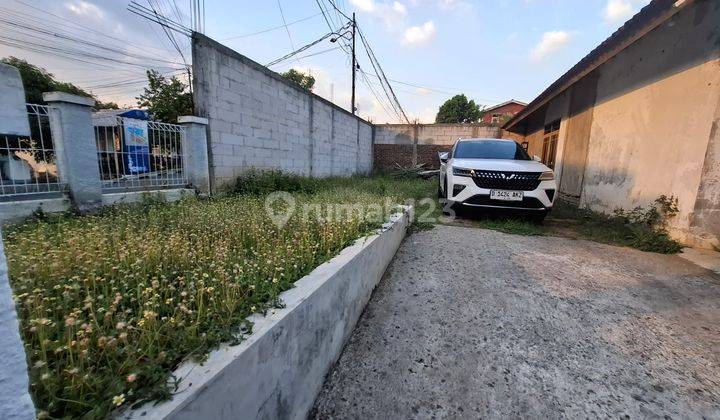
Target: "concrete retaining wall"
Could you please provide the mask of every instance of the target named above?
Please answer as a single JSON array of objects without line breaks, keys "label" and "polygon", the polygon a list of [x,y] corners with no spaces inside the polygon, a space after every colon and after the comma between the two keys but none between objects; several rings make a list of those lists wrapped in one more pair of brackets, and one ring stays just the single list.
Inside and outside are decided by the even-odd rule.
[{"label": "concrete retaining wall", "polygon": [[318,176],[365,174],[372,170],[372,125],[345,110],[283,78],[278,74],[205,36],[197,34],[193,37],[194,93],[196,112],[209,119],[208,134],[211,182],[213,191],[231,181],[241,172],[251,167],[282,170],[303,175]]},{"label": "concrete retaining wall", "polygon": [[3,365],[0,371],[0,411],[3,419],[31,420],[35,418],[35,410],[28,389],[29,380],[28,379],[26,357],[23,344],[19,332],[19,325],[8,277],[8,271],[1,234],[0,235],[0,355]]},{"label": "concrete retaining wall", "polygon": [[501,138],[501,128],[479,124],[386,124],[375,126],[374,151],[374,168],[379,170],[388,169],[396,169],[398,165],[404,167],[415,165],[424,165],[429,169],[436,169],[440,166],[436,155],[438,151],[449,151],[453,144],[460,138]]},{"label": "concrete retaining wall", "polygon": [[266,316],[255,315],[250,318],[254,325],[254,332],[239,345],[234,347],[224,346],[210,354],[203,366],[191,363],[181,366],[174,374],[182,379],[181,387],[172,400],[154,406],[150,403],[120,417],[136,419],[225,419],[252,418],[305,419],[323,383],[325,375],[338,358],[365,306],[404,237],[413,213],[411,207],[407,212],[394,215],[381,233],[357,241],[327,263],[322,264],[280,296],[286,308],[274,310]]}]

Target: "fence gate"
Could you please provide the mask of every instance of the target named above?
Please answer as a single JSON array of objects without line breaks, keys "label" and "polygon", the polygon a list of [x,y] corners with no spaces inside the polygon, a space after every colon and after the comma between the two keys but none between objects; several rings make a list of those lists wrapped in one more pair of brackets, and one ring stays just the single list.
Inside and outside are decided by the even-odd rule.
[{"label": "fence gate", "polygon": [[187,186],[188,180],[183,169],[184,165],[183,141],[185,137],[185,128],[179,125],[117,117],[94,120],[94,126],[102,188],[105,192],[144,190]]},{"label": "fence gate", "polygon": [[30,130],[30,136],[0,135],[0,199],[13,200],[20,196],[64,191],[67,187],[60,180],[52,133],[47,106],[35,104],[26,104],[27,113]]}]

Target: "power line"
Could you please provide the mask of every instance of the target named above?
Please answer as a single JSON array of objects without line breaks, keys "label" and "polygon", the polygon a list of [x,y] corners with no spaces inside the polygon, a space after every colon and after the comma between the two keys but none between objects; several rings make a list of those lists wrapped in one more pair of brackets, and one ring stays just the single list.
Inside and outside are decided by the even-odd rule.
[{"label": "power line", "polygon": [[292,50],[295,50],[295,48],[289,28],[285,19],[282,7],[280,0],[277,0],[278,9],[279,9],[282,21],[289,39]]},{"label": "power line", "polygon": [[316,13],[316,14],[287,23],[287,24],[269,28],[255,32],[246,34],[240,35],[219,39],[219,41],[224,41],[241,38],[249,37],[281,29],[285,28],[292,25],[306,21],[321,15],[321,13]]},{"label": "power line", "polygon": [[306,45],[283,56],[266,64],[266,67],[270,67],[288,59],[303,51],[304,51],[321,42],[331,36],[336,35],[332,32],[331,32],[324,35],[320,38]]},{"label": "power line", "polygon": [[[358,29],[358,33],[373,67],[382,84],[383,81],[390,93],[388,94],[387,90],[385,91],[392,103],[396,105],[403,117],[405,121],[409,124],[410,122],[401,105],[392,87],[388,81],[386,76],[372,49],[359,26]],[[384,85],[382,89],[386,89]]]},{"label": "power line", "polygon": [[[127,44],[127,40],[109,35],[105,32],[99,31],[88,26],[75,22],[71,20],[29,4],[20,0],[14,0],[18,3],[37,11],[53,17],[59,20],[70,24],[75,27],[98,35],[110,39],[117,41],[122,42],[125,47],[133,47],[143,51],[149,54],[157,54],[157,52],[162,50],[152,46],[134,43],[132,44]],[[22,17],[30,17],[34,22],[41,21],[49,22],[53,27],[57,27],[60,24],[51,20],[40,18],[37,16],[8,9],[2,9],[7,13]],[[156,51],[151,51],[145,50],[145,47]]]},{"label": "power line", "polygon": [[143,60],[159,62],[169,64],[177,64],[177,63],[170,61],[132,53],[99,44],[79,38],[61,33],[62,32],[53,32],[42,28],[11,21],[0,17],[0,22],[13,27],[23,30],[42,34],[51,37],[72,41],[72,45],[79,44],[89,46],[128,57]]},{"label": "power line", "polygon": [[340,49],[340,47],[339,46],[317,52],[297,57],[297,60],[302,60],[302,59],[311,57],[323,54]]}]

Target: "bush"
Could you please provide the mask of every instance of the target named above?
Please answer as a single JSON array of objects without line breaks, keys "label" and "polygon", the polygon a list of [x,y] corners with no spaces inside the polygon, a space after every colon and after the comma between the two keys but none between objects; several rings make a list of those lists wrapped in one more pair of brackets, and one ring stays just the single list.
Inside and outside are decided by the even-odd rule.
[{"label": "bush", "polygon": [[616,209],[611,216],[586,209],[580,209],[560,203],[556,204],[552,212],[554,216],[574,220],[579,223],[575,228],[581,234],[589,239],[600,242],[628,246],[649,252],[666,253],[677,253],[682,249],[682,245],[670,237],[667,230],[667,222],[678,213],[677,198],[663,195],[655,200],[653,204],[645,208],[637,207],[631,210]]},{"label": "bush", "polygon": [[259,170],[253,168],[239,175],[229,189],[229,193],[238,194],[262,195],[277,191],[295,192],[302,193],[312,193],[316,191],[318,187],[318,179],[285,173],[279,170]]}]

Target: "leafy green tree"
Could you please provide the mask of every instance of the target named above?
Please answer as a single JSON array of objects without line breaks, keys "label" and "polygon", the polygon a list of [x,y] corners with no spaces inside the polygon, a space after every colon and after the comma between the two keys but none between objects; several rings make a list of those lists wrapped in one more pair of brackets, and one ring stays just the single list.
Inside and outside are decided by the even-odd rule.
[{"label": "leafy green tree", "polygon": [[436,116],[435,123],[474,123],[478,121],[481,115],[480,107],[472,100],[468,101],[467,97],[463,94],[459,94],[446,101],[440,108]]},{"label": "leafy green tree", "polygon": [[154,70],[147,71],[148,85],[138,98],[138,106],[147,108],[154,119],[164,122],[171,123],[176,123],[179,116],[193,114],[193,106],[192,95],[189,91],[187,85],[174,76],[169,78]]},{"label": "leafy green tree", "polygon": [[281,74],[283,77],[294,82],[295,83],[308,90],[312,91],[315,83],[315,79],[312,75],[303,73],[294,69],[291,69]]},{"label": "leafy green tree", "polygon": [[30,103],[41,104],[45,103],[42,97],[43,92],[58,91],[93,98],[96,102],[95,109],[103,109],[108,108],[117,109],[118,105],[113,102],[109,102],[105,103],[97,99],[94,95],[71,83],[58,81],[55,79],[53,74],[48,72],[44,69],[30,63],[22,59],[11,56],[0,60],[0,62],[16,67],[19,71],[24,87],[26,98],[26,102]]}]

